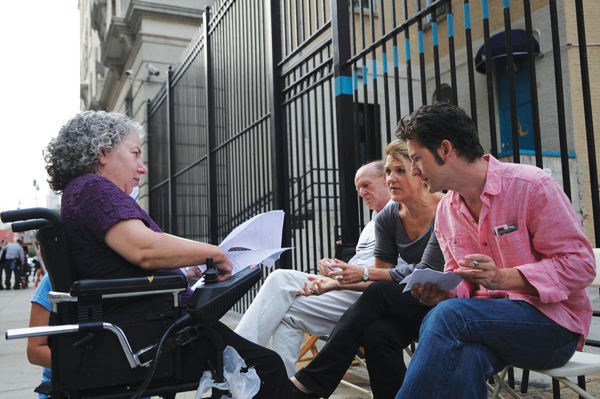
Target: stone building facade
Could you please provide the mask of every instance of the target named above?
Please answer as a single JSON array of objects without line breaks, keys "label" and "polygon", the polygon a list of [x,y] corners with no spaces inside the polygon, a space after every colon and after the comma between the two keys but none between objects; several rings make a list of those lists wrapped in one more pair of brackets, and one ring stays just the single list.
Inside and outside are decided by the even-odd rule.
[{"label": "stone building facade", "polygon": [[[80,20],[80,86],[81,110],[104,110],[124,113],[144,124],[146,119],[146,102],[155,96],[166,80],[168,67],[175,64],[188,45],[191,39],[197,34],[205,8],[215,2],[213,0],[79,0]],[[147,210],[147,178],[143,178],[140,187],[140,205]],[[144,155],[147,156],[146,141],[142,142]]]}]

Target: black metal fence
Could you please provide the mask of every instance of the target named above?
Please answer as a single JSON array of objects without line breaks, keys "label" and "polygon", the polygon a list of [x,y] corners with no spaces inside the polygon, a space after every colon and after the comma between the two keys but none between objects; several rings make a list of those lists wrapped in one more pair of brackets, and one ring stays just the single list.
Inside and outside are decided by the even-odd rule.
[{"label": "black metal fence", "polygon": [[[381,157],[382,149],[392,138],[398,120],[422,104],[447,100],[464,108],[477,123],[484,148],[504,161],[532,163],[547,170],[562,184],[591,235],[600,238],[600,219],[596,157],[582,0],[574,0],[579,53],[574,61],[575,46],[566,44],[567,19],[562,1],[532,2],[528,0],[436,0],[313,0],[223,0],[205,14],[204,24],[168,78],[164,88],[148,106],[150,214],[166,232],[215,244],[237,225],[257,213],[280,208],[286,212],[283,245],[296,247],[281,259],[278,266],[314,272],[318,258],[332,255],[336,239],[355,243],[367,215],[354,190],[354,173],[360,164]],[[572,175],[585,176],[584,181],[573,181]]]}]

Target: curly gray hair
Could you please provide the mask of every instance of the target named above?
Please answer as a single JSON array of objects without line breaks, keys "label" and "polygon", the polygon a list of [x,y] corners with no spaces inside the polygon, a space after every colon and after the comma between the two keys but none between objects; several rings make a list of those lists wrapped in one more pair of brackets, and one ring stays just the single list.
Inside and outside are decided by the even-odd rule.
[{"label": "curly gray hair", "polygon": [[136,133],[141,138],[144,133],[143,127],[137,122],[120,113],[109,113],[102,111],[86,111],[72,118],[62,126],[57,137],[51,140],[44,152],[44,158],[49,176],[48,182],[51,188],[57,193],[61,193],[69,182],[75,178],[88,173],[96,173],[101,154],[109,154],[129,133]]}]

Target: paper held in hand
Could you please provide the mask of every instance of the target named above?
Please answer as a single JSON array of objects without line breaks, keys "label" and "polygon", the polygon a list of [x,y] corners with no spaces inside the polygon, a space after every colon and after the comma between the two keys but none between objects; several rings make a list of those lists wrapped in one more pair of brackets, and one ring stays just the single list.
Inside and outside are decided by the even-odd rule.
[{"label": "paper held in hand", "polygon": [[[255,216],[237,227],[223,240],[219,246],[226,254],[232,263],[232,276],[249,266],[261,263],[270,268],[281,254],[291,248],[281,248],[283,224],[285,213],[280,210],[269,211]],[[194,289],[203,282],[203,278],[191,288]],[[205,264],[199,266],[203,273],[206,269]]]},{"label": "paper held in hand", "polygon": [[443,273],[429,269],[416,269],[408,276],[403,279],[400,284],[406,283],[406,287],[404,288],[403,292],[409,291],[416,283],[422,288],[428,282],[436,286],[438,290],[452,290],[456,288],[462,280],[462,278],[452,272]]}]

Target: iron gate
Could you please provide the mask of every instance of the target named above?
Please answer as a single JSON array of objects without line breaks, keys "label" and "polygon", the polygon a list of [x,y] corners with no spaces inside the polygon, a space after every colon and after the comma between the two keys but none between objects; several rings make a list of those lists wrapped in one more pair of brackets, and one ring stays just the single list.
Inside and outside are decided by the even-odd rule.
[{"label": "iron gate", "polygon": [[[573,202],[592,241],[600,236],[600,217],[591,89],[600,76],[589,76],[583,0],[436,0],[279,0],[223,0],[205,13],[204,24],[170,73],[162,91],[148,105],[150,216],[167,232],[216,245],[234,227],[257,213],[280,208],[286,212],[283,245],[296,248],[281,258],[277,266],[315,273],[318,259],[332,255],[336,239],[355,243],[368,214],[354,191],[354,174],[359,165],[379,157],[393,136],[397,121],[420,105],[447,100],[464,108],[477,123],[485,150],[507,162],[529,162],[552,173]],[[569,21],[565,16],[569,7],[574,8],[578,43],[568,42]],[[520,148],[528,133],[528,148]]]}]

